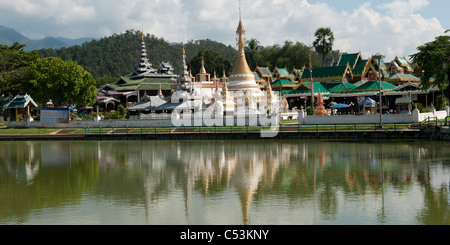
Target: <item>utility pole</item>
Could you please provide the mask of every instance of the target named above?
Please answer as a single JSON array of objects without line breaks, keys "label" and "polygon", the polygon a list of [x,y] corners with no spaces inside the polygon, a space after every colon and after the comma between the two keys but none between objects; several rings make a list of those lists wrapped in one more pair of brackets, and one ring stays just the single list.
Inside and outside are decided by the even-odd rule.
[{"label": "utility pole", "polygon": [[[311,106],[314,110],[315,96],[314,89],[314,85],[312,73],[313,73],[312,68],[312,44],[310,47],[309,59],[310,73],[310,79],[311,97]],[[311,45],[311,32],[309,35],[309,41]]]},{"label": "utility pole", "polygon": [[380,117],[380,127],[382,127],[382,94],[381,77],[381,59],[382,59],[386,56],[382,55],[384,54],[378,53],[374,55],[373,58],[378,60],[379,78],[378,76],[379,86],[379,95]]}]

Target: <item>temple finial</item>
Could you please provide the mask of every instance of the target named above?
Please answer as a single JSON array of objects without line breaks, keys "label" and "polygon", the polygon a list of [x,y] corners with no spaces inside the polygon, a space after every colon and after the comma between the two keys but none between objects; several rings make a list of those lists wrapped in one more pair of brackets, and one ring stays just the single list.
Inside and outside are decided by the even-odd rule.
[{"label": "temple finial", "polygon": [[240,20],[242,15],[241,14],[241,0],[239,0],[239,16]]}]

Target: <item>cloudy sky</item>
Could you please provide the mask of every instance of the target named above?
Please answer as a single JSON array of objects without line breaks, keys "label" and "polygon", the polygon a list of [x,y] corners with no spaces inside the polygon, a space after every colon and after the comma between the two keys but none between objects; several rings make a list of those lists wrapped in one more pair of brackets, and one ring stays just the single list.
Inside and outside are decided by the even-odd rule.
[{"label": "cloudy sky", "polygon": [[[408,56],[416,52],[416,47],[432,40],[437,36],[443,35],[446,29],[450,29],[450,0],[242,0],[242,18],[247,34],[247,39],[255,38],[263,45],[283,44],[285,40],[298,41],[308,45],[312,43],[315,30],[320,27],[330,27],[335,35],[335,49],[349,53],[361,51],[364,58],[382,51],[390,60],[396,56]],[[124,32],[129,29],[142,30],[172,42],[203,39],[210,39],[230,45],[235,45],[235,33],[239,18],[239,0],[109,0],[0,0],[0,24],[13,28],[30,38],[37,39],[47,36],[58,36],[70,38],[91,37],[98,38]]]}]

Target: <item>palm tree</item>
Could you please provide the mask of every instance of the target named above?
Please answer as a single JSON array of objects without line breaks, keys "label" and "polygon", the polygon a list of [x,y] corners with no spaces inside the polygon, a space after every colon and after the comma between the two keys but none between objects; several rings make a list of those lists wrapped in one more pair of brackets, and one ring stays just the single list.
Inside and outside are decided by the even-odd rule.
[{"label": "palm tree", "polygon": [[318,29],[317,29],[315,33],[316,40],[314,41],[313,46],[315,47],[316,51],[322,55],[322,66],[324,66],[324,63],[326,55],[330,53],[332,50],[334,39],[334,35],[330,28],[327,28],[323,27]]},{"label": "palm tree", "polygon": [[260,46],[260,44],[258,40],[252,38],[251,40],[247,41],[245,49],[245,52],[251,69],[254,70],[258,64],[257,63],[256,57],[256,53],[261,50],[262,46]]}]

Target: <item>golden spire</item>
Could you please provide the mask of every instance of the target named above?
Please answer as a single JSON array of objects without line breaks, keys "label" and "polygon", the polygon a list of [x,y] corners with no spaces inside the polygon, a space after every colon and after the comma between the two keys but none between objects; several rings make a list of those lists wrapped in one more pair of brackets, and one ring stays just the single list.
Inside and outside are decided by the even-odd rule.
[{"label": "golden spire", "polygon": [[204,66],[204,60],[202,55],[202,58],[201,65],[200,74],[206,74],[206,70]]},{"label": "golden spire", "polygon": [[162,92],[162,84],[159,84],[159,96],[162,98],[164,98],[164,96]]},{"label": "golden spire", "polygon": [[245,33],[245,30],[242,23],[242,18],[240,17],[239,23],[236,34],[238,35],[237,46],[238,44],[238,57],[235,68],[233,72],[233,75],[246,75],[253,74],[250,69],[245,57],[245,41],[244,37]]}]

